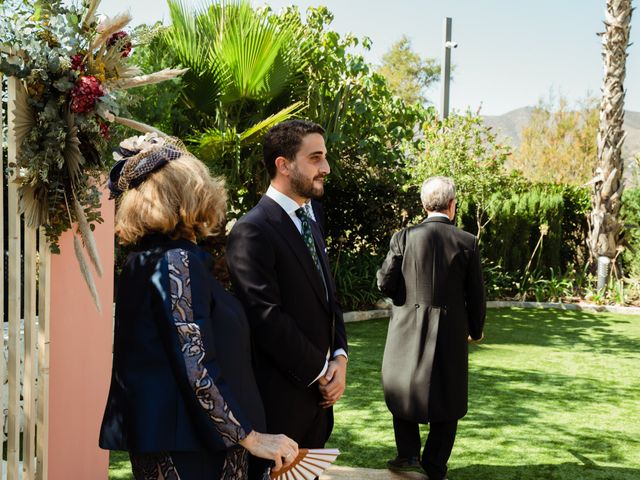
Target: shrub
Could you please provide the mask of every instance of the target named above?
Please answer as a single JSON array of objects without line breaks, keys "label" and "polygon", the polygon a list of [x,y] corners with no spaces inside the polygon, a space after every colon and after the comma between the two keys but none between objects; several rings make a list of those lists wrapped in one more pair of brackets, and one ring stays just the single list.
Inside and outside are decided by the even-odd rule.
[{"label": "shrub", "polygon": [[359,252],[339,251],[334,257],[332,267],[336,284],[338,300],[344,311],[372,309],[382,296],[377,288],[376,281],[376,272],[382,263],[383,258],[363,251]]},{"label": "shrub", "polygon": [[626,273],[631,276],[636,278],[640,278],[640,188],[624,190],[622,201],[621,216],[625,225],[624,239],[627,245],[627,247],[622,255],[623,263]]},{"label": "shrub", "polygon": [[[493,265],[500,265],[504,271],[516,274],[523,272],[531,260],[530,269],[547,272],[551,268],[557,273],[564,271],[570,265],[583,263],[585,259],[585,241],[587,230],[586,216],[589,206],[589,194],[586,189],[548,185],[538,185],[520,193],[513,193],[505,198],[503,193],[494,195],[488,203],[487,211],[491,219],[487,224],[481,242],[482,255]],[[471,202],[460,202],[458,223],[463,229],[476,234],[477,228],[474,214],[470,213],[476,206]],[[548,228],[533,259],[532,255],[541,235],[540,229],[544,224]]]}]

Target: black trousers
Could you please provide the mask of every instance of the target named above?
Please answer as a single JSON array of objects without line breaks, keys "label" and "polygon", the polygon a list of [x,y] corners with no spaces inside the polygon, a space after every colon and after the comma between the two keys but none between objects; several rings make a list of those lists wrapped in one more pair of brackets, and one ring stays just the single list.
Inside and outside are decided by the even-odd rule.
[{"label": "black trousers", "polygon": [[[431,480],[440,480],[445,478],[447,471],[447,462],[451,454],[455,439],[457,428],[457,420],[443,422],[429,422],[429,431],[421,459],[421,465]],[[399,457],[419,457],[421,446],[419,424],[398,418],[394,416],[393,421],[395,439]]]},{"label": "black trousers", "polygon": [[[328,438],[333,427],[333,415],[326,409],[318,409],[316,417],[312,425],[304,432],[277,432],[284,433],[297,442],[300,448],[323,448]],[[261,459],[256,457],[250,456],[249,461],[249,480],[260,480],[265,470],[273,465],[272,461]]]}]

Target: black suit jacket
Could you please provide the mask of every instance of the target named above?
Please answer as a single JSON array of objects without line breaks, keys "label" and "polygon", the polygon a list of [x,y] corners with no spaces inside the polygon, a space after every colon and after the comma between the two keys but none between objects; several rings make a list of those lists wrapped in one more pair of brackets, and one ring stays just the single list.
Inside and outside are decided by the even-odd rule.
[{"label": "black suit jacket", "polygon": [[321,399],[317,383],[311,384],[323,368],[328,353],[340,348],[348,350],[342,314],[335,297],[335,287],[331,276],[324,242],[319,226],[312,220],[311,227],[323,269],[327,292],[301,235],[287,213],[271,198],[264,196],[257,205],[234,225],[228,239],[226,258],[235,292],[247,311],[253,339],[256,376],[265,407],[268,432],[284,433],[299,441],[312,426],[317,416]]},{"label": "black suit jacket", "polygon": [[[482,336],[486,305],[479,250],[476,237],[456,227],[445,217],[431,217],[421,224],[397,232],[391,239],[389,252],[377,276],[379,289],[394,300],[393,313],[389,328],[389,336],[402,334],[403,339],[395,344],[400,348],[385,348],[385,362],[394,365],[394,375],[401,376],[407,374],[404,364],[410,365],[413,359],[406,359],[406,351],[402,346],[412,338],[427,330],[429,307],[440,307],[441,311],[431,375],[431,379],[422,379],[428,390],[428,421],[447,421],[463,417],[467,411],[468,383],[468,335],[477,340]],[[385,392],[388,404],[390,396],[409,395],[414,392]],[[394,325],[413,326],[395,330]],[[392,337],[387,345],[394,344]]]},{"label": "black suit jacket", "polygon": [[174,266],[168,263],[168,252],[185,252],[189,260],[188,278],[182,278],[191,290],[191,315],[200,332],[202,341],[202,363],[233,414],[248,434],[252,429],[265,432],[264,412],[252,369],[249,326],[240,303],[223,289],[211,273],[212,257],[187,240],[174,240],[158,235],[144,237],[139,250],[130,254],[119,277],[116,304],[113,364],[111,384],[100,435],[100,447],[113,450],[127,450],[135,452],[209,451],[212,458],[224,461],[227,447],[220,432],[220,426],[207,415],[189,382],[187,367],[179,340],[171,305],[172,284],[176,284]]}]

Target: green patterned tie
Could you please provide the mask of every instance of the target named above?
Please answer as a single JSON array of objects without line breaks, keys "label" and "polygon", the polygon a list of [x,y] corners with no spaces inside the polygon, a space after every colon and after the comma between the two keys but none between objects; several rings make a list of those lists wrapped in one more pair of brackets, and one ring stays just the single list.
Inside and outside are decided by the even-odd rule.
[{"label": "green patterned tie", "polygon": [[295,212],[297,216],[300,220],[302,225],[301,233],[315,265],[324,283],[324,277],[322,269],[315,245],[310,225],[310,219],[304,207],[300,207]]}]

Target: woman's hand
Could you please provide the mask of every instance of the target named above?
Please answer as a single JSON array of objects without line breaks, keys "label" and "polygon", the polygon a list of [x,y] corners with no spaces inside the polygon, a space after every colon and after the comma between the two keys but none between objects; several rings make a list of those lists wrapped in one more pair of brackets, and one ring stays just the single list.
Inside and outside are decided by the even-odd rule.
[{"label": "woman's hand", "polygon": [[292,463],[298,455],[298,446],[296,442],[285,435],[281,434],[266,434],[253,431],[239,443],[253,455],[261,458],[273,460],[275,464],[272,471],[276,471]]}]

